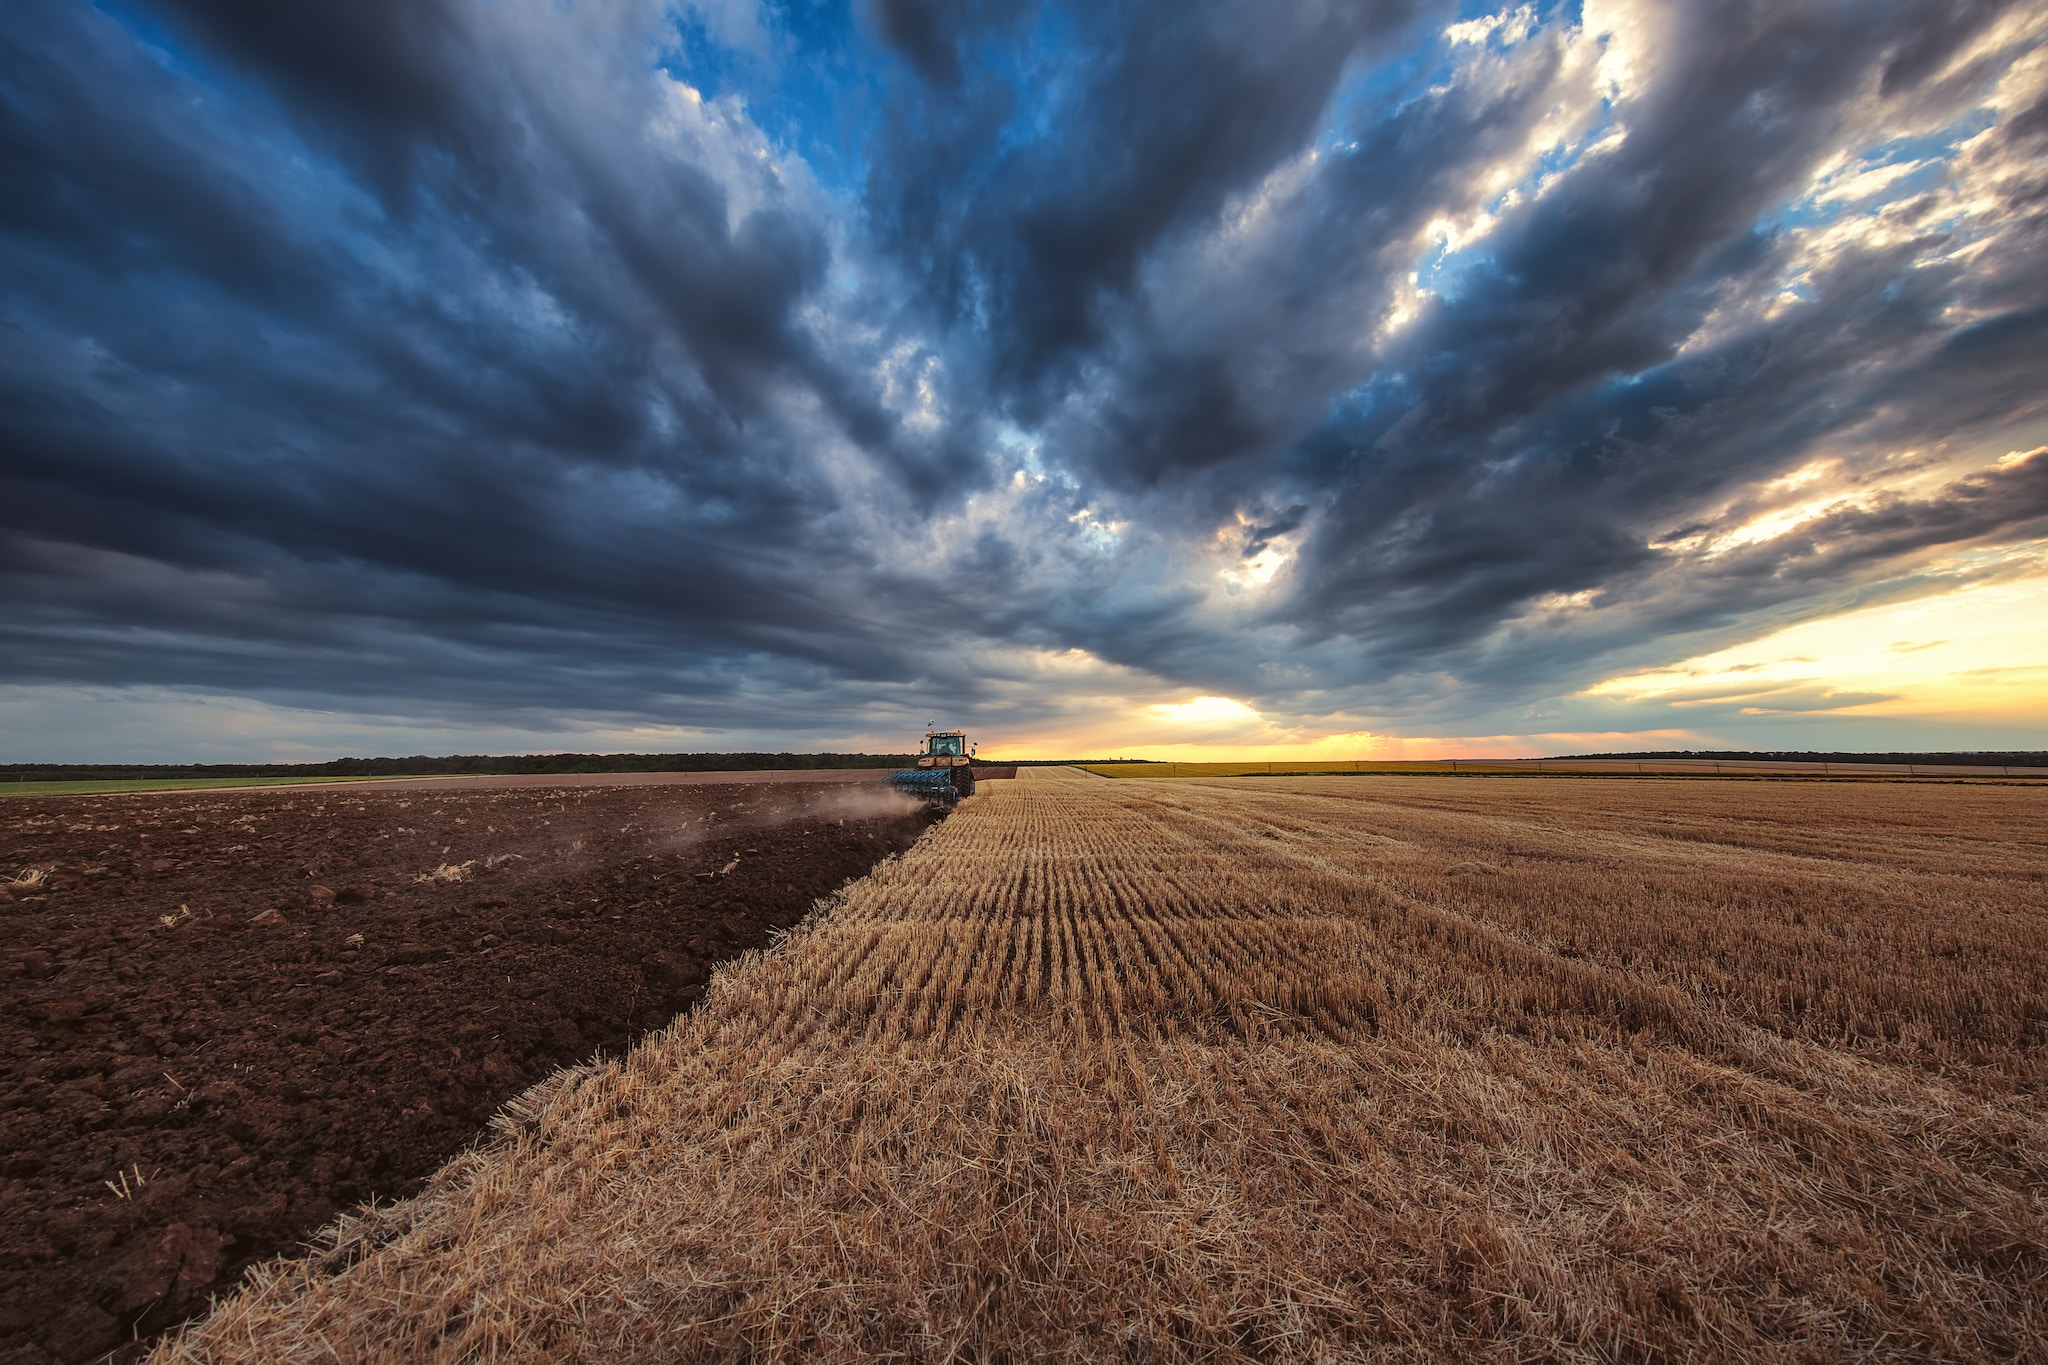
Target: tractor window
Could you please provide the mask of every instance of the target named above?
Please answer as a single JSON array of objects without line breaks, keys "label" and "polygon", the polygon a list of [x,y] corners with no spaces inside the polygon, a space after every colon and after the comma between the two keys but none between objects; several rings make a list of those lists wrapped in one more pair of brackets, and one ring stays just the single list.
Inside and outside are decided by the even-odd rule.
[{"label": "tractor window", "polygon": [[930,737],[930,753],[935,756],[957,756],[963,753],[963,737],[956,735],[935,735]]}]

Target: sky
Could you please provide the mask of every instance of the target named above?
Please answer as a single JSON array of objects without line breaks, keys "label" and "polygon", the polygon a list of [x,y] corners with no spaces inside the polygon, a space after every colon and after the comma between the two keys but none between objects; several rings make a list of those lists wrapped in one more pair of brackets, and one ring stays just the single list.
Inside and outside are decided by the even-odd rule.
[{"label": "sky", "polygon": [[1008,756],[1405,757],[1681,748],[2048,749],[2048,0],[1588,0],[1574,4],[937,0],[12,0],[0,37],[0,761],[260,761],[380,754],[620,750],[904,750],[933,721]]}]

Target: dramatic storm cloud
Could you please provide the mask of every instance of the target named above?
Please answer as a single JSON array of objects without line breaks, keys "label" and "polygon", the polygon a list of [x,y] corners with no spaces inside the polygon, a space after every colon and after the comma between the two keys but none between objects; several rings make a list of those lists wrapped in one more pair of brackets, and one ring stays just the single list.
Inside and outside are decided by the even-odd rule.
[{"label": "dramatic storm cloud", "polygon": [[[17,0],[0,35],[0,719],[10,759],[412,749],[897,746],[929,716],[966,722],[1008,748],[1327,744],[1358,752],[1405,737],[1509,736],[1537,748],[1620,734],[1773,745],[2048,744],[2048,257],[2048,3],[1945,3],[1268,4],[562,0]],[[1892,663],[1795,652],[1829,621],[1880,634]]]}]

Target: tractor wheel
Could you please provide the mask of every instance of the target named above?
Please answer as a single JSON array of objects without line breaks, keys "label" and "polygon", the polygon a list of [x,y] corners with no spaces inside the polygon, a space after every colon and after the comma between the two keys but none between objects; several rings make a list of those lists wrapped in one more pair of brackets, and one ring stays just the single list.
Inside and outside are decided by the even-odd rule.
[{"label": "tractor wheel", "polygon": [[975,780],[971,766],[960,766],[953,769],[953,785],[957,797],[963,798],[973,795],[975,790]]}]

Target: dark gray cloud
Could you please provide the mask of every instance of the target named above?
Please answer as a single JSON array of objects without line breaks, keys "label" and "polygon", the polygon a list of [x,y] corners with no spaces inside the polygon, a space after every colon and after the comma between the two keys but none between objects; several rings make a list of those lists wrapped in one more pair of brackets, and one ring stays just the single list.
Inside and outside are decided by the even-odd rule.
[{"label": "dark gray cloud", "polygon": [[[843,734],[945,705],[1028,721],[1067,703],[1017,658],[1079,649],[1163,695],[1219,691],[1287,715],[1361,709],[1431,727],[1882,592],[1909,592],[1930,557],[2042,535],[2039,460],[1982,468],[2042,439],[2048,144],[2022,58],[2048,31],[2038,5],[1633,4],[1483,15],[1430,4],[861,4],[821,72],[850,84],[816,109],[697,48],[659,4],[160,2],[129,10],[26,0],[0,37],[0,583],[0,682],[29,686],[144,685],[458,715],[594,712],[737,732],[796,713]],[[848,137],[833,110],[873,108],[851,181],[820,182],[807,152]],[[798,6],[750,21],[784,55],[817,47]],[[1820,487],[1841,499],[1767,536],[1742,531]],[[789,97],[774,139],[754,102]]]},{"label": "dark gray cloud", "polygon": [[1399,0],[1355,4],[1316,1],[1279,8],[1203,2],[1080,6],[1059,16],[1075,30],[1054,50],[1023,48],[961,71],[956,49],[984,56],[1019,33],[1023,6],[994,7],[984,23],[937,20],[916,4],[886,5],[890,27],[922,72],[943,74],[928,89],[903,89],[878,147],[867,204],[882,244],[923,277],[946,325],[972,333],[1002,404],[1035,421],[1047,392],[1106,331],[1103,315],[1132,289],[1145,254],[1173,233],[1206,218],[1311,138],[1346,70],[1404,33],[1424,6]]},{"label": "dark gray cloud", "polygon": [[[136,49],[106,17],[53,6],[8,50],[10,360],[0,393],[6,419],[10,660],[17,680],[155,681],[218,688],[474,696],[479,704],[620,706],[681,695],[700,713],[750,683],[739,661],[754,655],[781,670],[894,667],[883,649],[845,640],[845,617],[815,581],[818,557],[858,557],[816,463],[791,453],[799,440],[858,440],[887,467],[887,420],[789,321],[827,261],[823,227],[763,172],[749,190],[763,201],[736,213],[732,185],[657,147],[632,122],[659,114],[645,94],[612,103],[596,72],[557,62],[527,73],[454,41],[477,17],[338,10],[331,19],[337,65],[321,64],[314,10],[280,27],[267,8],[208,15],[206,40],[248,57],[267,95],[234,90],[194,102],[188,81]],[[265,100],[409,154],[405,185],[316,174],[298,179],[302,142],[273,126],[249,135],[230,116]],[[824,416],[807,432],[782,416],[779,387],[814,394]],[[496,87],[503,122],[483,125],[467,81]],[[548,100],[521,102],[520,83],[546,75]]]},{"label": "dark gray cloud", "polygon": [[[874,0],[871,13],[877,29],[886,43],[905,58],[925,80],[949,89],[958,85],[961,73],[958,47],[962,29],[986,25],[989,13],[975,14],[959,6],[928,0]],[[994,17],[1002,17],[1003,10],[998,9]]]},{"label": "dark gray cloud", "polygon": [[256,73],[280,93],[287,109],[302,121],[353,143],[393,180],[412,171],[415,158],[435,152],[475,152],[486,159],[503,126],[474,97],[489,88],[488,55],[473,24],[487,16],[460,4],[398,0],[315,0],[281,7],[254,0],[169,0],[165,7],[182,33],[193,37],[201,51],[224,57]]}]

